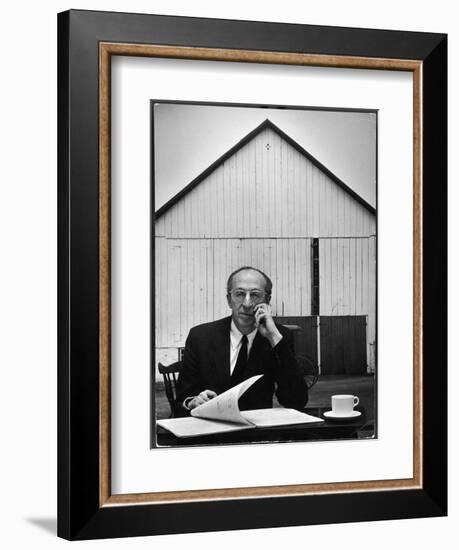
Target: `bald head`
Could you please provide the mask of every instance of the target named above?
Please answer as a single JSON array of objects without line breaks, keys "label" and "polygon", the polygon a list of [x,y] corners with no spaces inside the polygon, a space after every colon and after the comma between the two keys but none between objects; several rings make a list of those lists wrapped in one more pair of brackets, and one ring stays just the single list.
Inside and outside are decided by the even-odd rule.
[{"label": "bald head", "polygon": [[250,278],[256,277],[257,275],[262,278],[262,282],[259,284],[263,284],[262,290],[266,293],[268,303],[271,296],[272,290],[272,282],[270,278],[262,271],[258,269],[251,266],[243,266],[230,274],[227,281],[227,294],[234,288],[236,288],[235,282],[235,278],[239,275],[245,276],[246,275]]}]

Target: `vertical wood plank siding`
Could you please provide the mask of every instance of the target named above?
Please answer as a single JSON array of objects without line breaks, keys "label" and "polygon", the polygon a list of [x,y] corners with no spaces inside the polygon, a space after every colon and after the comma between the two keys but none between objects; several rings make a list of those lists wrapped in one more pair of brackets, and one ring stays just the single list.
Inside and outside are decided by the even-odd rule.
[{"label": "vertical wood plank siding", "polygon": [[266,129],[221,165],[217,169],[173,206],[159,219],[155,227],[156,235],[171,238],[233,238],[248,237],[279,238],[324,237],[367,237],[375,234],[375,216],[271,129]]},{"label": "vertical wood plank siding", "polygon": [[368,315],[368,360],[371,360],[370,346],[375,338],[375,281],[376,227],[375,216],[275,132],[268,128],[257,135],[162,215],[155,223],[155,272],[156,348],[183,347],[189,329],[194,325],[220,318],[230,313],[226,301],[226,278],[231,271],[246,264],[260,268],[272,278],[274,287],[272,302],[274,313],[280,316],[310,316],[311,310],[311,238],[319,238],[320,269],[320,315]]},{"label": "vertical wood plank siding", "polygon": [[226,281],[229,273],[243,265],[252,265],[268,273],[273,282],[272,306],[275,314],[286,316],[310,316],[310,239],[168,239],[156,236],[155,261],[157,266],[155,283],[156,325],[156,347],[163,348],[182,347],[189,330],[194,325],[217,319],[230,314],[226,299]]}]

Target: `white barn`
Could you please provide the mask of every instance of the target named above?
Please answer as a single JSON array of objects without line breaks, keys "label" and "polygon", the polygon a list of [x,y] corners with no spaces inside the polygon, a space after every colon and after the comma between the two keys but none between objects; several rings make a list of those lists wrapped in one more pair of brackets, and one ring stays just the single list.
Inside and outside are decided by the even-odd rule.
[{"label": "white barn", "polygon": [[179,349],[183,347],[189,330],[194,325],[220,318],[230,313],[226,301],[226,280],[230,272],[244,265],[252,265],[266,272],[273,281],[272,307],[283,322],[292,322],[305,328],[298,346],[317,360],[323,373],[358,372],[373,372],[375,367],[376,289],[376,218],[374,209],[271,121],[267,120],[251,132],[155,213],[154,232],[155,314],[154,318],[156,362],[170,363],[177,360]]}]

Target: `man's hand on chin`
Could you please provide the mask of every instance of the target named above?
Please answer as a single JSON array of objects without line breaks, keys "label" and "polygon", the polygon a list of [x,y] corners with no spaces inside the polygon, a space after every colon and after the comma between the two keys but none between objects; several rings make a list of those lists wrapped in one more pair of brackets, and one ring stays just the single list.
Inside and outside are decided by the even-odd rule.
[{"label": "man's hand on chin", "polygon": [[273,320],[271,306],[265,303],[256,305],[254,309],[255,317],[255,323],[261,335],[269,341],[272,347],[276,346],[282,338],[282,335],[277,328]]}]

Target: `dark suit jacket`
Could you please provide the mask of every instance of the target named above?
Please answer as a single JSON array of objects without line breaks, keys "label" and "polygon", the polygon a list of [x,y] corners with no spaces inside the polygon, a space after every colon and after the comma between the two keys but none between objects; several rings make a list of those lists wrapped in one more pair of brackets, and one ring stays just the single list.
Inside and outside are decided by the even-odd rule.
[{"label": "dark suit jacket", "polygon": [[[271,408],[274,390],[281,405],[291,408],[302,409],[307,401],[307,386],[293,353],[293,339],[290,331],[281,325],[276,325],[283,338],[273,349],[267,339],[257,332],[250,351],[245,379],[258,374],[265,375],[248,389],[240,399],[239,404],[241,410],[264,408]],[[207,388],[219,394],[231,388],[230,363],[230,334],[231,316],[217,321],[200,325],[191,329],[186,342],[183,365],[177,384],[177,400],[181,402],[188,397],[195,396]]]}]

